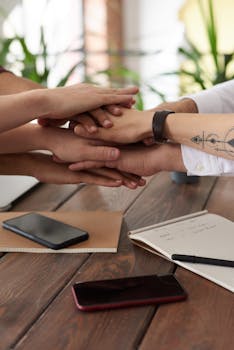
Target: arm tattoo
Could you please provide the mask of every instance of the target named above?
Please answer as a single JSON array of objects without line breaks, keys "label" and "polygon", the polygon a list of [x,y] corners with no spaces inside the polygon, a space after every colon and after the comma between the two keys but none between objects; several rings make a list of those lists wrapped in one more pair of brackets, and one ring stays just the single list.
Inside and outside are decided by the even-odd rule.
[{"label": "arm tattoo", "polygon": [[202,135],[197,135],[191,138],[192,142],[198,145],[202,145],[201,146],[203,150],[206,146],[213,149],[218,152],[223,152],[229,154],[229,156],[234,157],[234,127],[232,127],[226,134],[224,138],[222,139],[221,140],[217,134],[208,134],[207,136],[203,130]]}]

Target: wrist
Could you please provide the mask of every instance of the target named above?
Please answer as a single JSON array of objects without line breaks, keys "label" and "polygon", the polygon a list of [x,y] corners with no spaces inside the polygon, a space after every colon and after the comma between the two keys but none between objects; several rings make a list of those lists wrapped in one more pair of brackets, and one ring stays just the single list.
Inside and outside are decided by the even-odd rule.
[{"label": "wrist", "polygon": [[35,89],[22,93],[22,95],[24,94],[26,98],[25,99],[25,103],[27,103],[27,107],[32,114],[33,118],[31,118],[31,120],[36,119],[43,116],[47,114],[49,109],[49,100],[47,94],[47,89]]},{"label": "wrist", "polygon": [[41,140],[36,145],[41,147],[43,148],[37,148],[37,149],[50,151],[51,153],[56,154],[58,147],[61,147],[61,142],[66,143],[66,137],[68,134],[72,134],[73,136],[73,132],[69,130],[61,129],[63,128],[48,127],[44,127],[38,126],[38,133],[37,137]]},{"label": "wrist", "polygon": [[139,129],[140,133],[140,140],[146,139],[152,137],[153,137],[153,133],[152,124],[154,113],[152,110],[147,110],[149,111],[145,111],[141,112],[140,127]]},{"label": "wrist", "polygon": [[57,132],[56,131],[49,127],[44,127],[37,125],[31,125],[31,131],[29,135],[28,133],[28,142],[30,146],[29,151],[32,150],[42,150],[53,151],[53,142],[52,144],[53,134]]},{"label": "wrist", "polygon": [[1,155],[0,156],[0,174],[3,175],[21,175],[34,176],[34,173],[33,168],[34,170],[33,158],[32,154],[28,153],[23,153],[19,154],[13,154],[5,155],[7,154]]},{"label": "wrist", "polygon": [[153,112],[157,111],[158,110],[162,110],[166,109],[167,110],[171,110],[175,112],[176,113],[198,113],[198,109],[196,103],[190,98],[184,98],[182,99],[177,101],[169,102],[165,102],[159,105],[152,109],[150,110]]},{"label": "wrist", "polygon": [[162,170],[169,171],[176,171],[183,172],[187,171],[184,165],[182,155],[181,149],[181,145],[179,144],[173,144],[167,143],[169,144],[162,145],[163,149],[164,149],[163,164]]},{"label": "wrist", "polygon": [[184,98],[179,101],[177,101],[177,106],[175,112],[178,113],[198,113],[198,108],[195,102],[195,101],[190,98]]}]

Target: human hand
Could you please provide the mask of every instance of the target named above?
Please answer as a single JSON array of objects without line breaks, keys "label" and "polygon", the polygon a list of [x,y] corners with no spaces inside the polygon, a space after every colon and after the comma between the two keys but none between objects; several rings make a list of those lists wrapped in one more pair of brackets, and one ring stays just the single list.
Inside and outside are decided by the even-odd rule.
[{"label": "human hand", "polygon": [[[130,102],[125,103],[121,103],[118,105],[110,105],[104,106],[91,111],[92,117],[88,112],[79,114],[71,119],[69,123],[69,128],[73,129],[79,123],[90,133],[96,132],[98,125],[105,128],[109,128],[113,126],[113,122],[110,120],[107,112],[116,117],[121,116],[123,112],[121,107],[130,108],[134,105],[135,101],[133,98]],[[63,125],[67,122],[67,119],[60,119],[38,118],[38,124],[45,127],[50,126],[55,127],[59,127]]]},{"label": "human hand", "polygon": [[105,161],[110,160],[114,160],[118,158],[120,154],[119,149],[108,144],[102,141],[96,140],[91,140],[79,137],[74,134],[72,130],[67,129],[55,128],[50,128],[42,129],[41,127],[40,134],[42,140],[41,144],[43,145],[43,149],[48,149],[56,157],[62,161],[69,163],[78,161],[89,160]]},{"label": "human hand", "polygon": [[[93,161],[104,161],[118,159],[120,152],[118,148],[111,147],[110,145],[106,144],[101,141],[94,140],[90,140],[82,138],[77,137],[71,130],[56,128],[45,128],[47,129],[42,129],[40,135],[37,134],[37,137],[44,138],[45,142],[42,141],[43,149],[49,150],[53,153],[53,157],[54,161],[61,163],[69,163],[77,161],[84,161],[88,160]],[[122,184],[129,188],[133,189],[139,186],[143,186],[145,184],[145,180],[142,179],[138,176],[133,175],[125,172],[120,174],[119,172],[111,175],[117,175],[117,179],[122,181]]]},{"label": "human hand", "polygon": [[52,89],[48,89],[42,93],[46,98],[46,107],[43,113],[38,116],[39,120],[39,124],[44,126],[48,125],[57,126],[64,124],[68,120],[90,110],[95,110],[94,117],[103,127],[110,127],[111,125],[107,115],[103,119],[104,115],[103,113],[101,116],[99,112],[97,116],[96,110],[103,105],[111,113],[115,115],[121,115],[121,111],[117,105],[121,105],[130,108],[134,102],[132,95],[136,94],[138,91],[138,87],[131,87],[119,89],[104,88],[88,84],[77,84],[72,86]]},{"label": "human hand", "polygon": [[[126,175],[116,170],[104,168],[100,169],[90,169],[87,171],[73,172],[68,169],[67,164],[59,163],[54,162],[52,156],[40,153],[22,153],[20,154],[16,154],[0,155],[0,173],[6,175],[28,175],[37,178],[40,182],[56,184],[73,184],[84,183],[110,187],[119,187],[123,184],[129,188],[134,189],[138,186],[132,184],[133,178],[136,182],[136,176]],[[138,185],[143,186],[146,181],[138,179]]]},{"label": "human hand", "polygon": [[[196,104],[192,99],[188,98],[184,98],[177,101],[164,102],[158,105],[150,110],[153,114],[157,111],[166,110],[171,110],[175,112],[176,113],[198,113],[198,109]],[[148,146],[155,144],[155,140],[152,136],[143,140],[143,143]]]},{"label": "human hand", "polygon": [[113,125],[109,130],[100,127],[95,131],[91,133],[86,130],[82,125],[78,124],[74,127],[74,133],[80,136],[91,139],[95,139],[123,144],[135,143],[144,139],[152,135],[152,123],[153,115],[152,111],[142,111],[142,112],[132,109],[133,110],[122,108],[123,114],[120,118],[115,118],[109,114],[108,115],[109,119],[112,121]]},{"label": "human hand", "polygon": [[[125,177],[119,172],[115,170],[103,168],[104,169],[91,169],[87,171],[73,172],[69,170],[66,164],[59,164],[54,162],[51,156],[40,153],[22,153],[18,154],[6,154],[0,155],[0,175],[26,175],[35,177],[41,182],[45,183],[60,184],[73,184],[84,183],[93,184],[110,187],[118,187],[124,184]],[[140,185],[145,185],[142,181]],[[129,187],[133,189],[137,187]]]},{"label": "human hand", "polygon": [[[113,117],[109,116],[109,120],[115,125],[109,130],[105,130],[102,128],[98,128],[94,129],[84,128],[79,122],[78,125],[73,125],[75,133],[80,136],[90,138],[100,139],[106,141],[110,141],[120,143],[132,143],[140,141],[143,141],[145,145],[152,145],[156,142],[153,137],[152,126],[152,121],[154,113],[158,110],[158,111],[166,109],[175,111],[177,113],[185,112],[190,113],[197,113],[197,107],[194,101],[188,98],[186,98],[181,100],[173,102],[165,102],[148,111],[143,111],[129,110],[122,108],[122,118],[116,119],[116,121]],[[103,115],[108,113],[104,112],[103,111]],[[101,114],[100,109],[99,110],[99,114]],[[90,114],[92,115],[92,111]]]},{"label": "human hand", "polygon": [[149,176],[154,174],[160,171],[186,171],[182,159],[181,150],[180,145],[174,144],[165,144],[165,145],[146,147],[143,145],[132,145],[122,148],[120,156],[117,160],[113,161],[102,162],[92,161],[83,161],[70,165],[69,169],[74,171],[79,170],[86,170],[90,168],[98,168],[104,166],[110,168],[115,168],[121,171],[128,172],[142,176]]},{"label": "human hand", "polygon": [[[72,172],[72,171],[68,169],[67,164],[59,163],[54,162],[52,156],[44,154],[38,153],[33,153],[25,155],[30,159],[26,159],[26,163],[23,169],[29,169],[24,175],[30,175],[37,178],[41,182],[45,183],[62,184],[76,184],[81,183],[94,184],[102,186],[111,187],[120,187],[122,184],[129,188],[134,189],[139,185],[141,186],[145,184],[145,181],[133,176],[122,174],[118,171],[110,169],[105,168],[99,169],[90,169],[87,171]],[[17,155],[19,161],[22,155]]]}]

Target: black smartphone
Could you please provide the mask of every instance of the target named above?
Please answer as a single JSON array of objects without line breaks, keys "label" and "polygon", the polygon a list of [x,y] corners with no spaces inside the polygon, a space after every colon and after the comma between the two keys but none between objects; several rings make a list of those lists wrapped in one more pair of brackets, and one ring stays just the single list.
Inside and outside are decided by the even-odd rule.
[{"label": "black smartphone", "polygon": [[7,229],[19,234],[40,244],[52,249],[56,250],[61,249],[88,239],[88,233],[82,230],[64,223],[42,215],[35,213],[30,213],[11,219],[7,220],[2,223],[2,226]]},{"label": "black smartphone", "polygon": [[159,276],[155,275],[133,277],[109,280],[95,281],[77,283],[73,285],[72,290],[75,302],[79,310],[86,311],[91,311],[125,307],[131,306],[151,304],[157,304],[173,302],[185,300],[187,296],[186,292],[175,277],[172,274]]}]

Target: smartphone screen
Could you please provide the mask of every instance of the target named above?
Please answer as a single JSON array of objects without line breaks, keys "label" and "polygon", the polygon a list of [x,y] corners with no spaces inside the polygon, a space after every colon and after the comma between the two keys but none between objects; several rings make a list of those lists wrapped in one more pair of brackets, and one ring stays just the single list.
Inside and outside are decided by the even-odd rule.
[{"label": "smartphone screen", "polygon": [[81,310],[85,311],[103,309],[115,308],[127,306],[172,302],[186,299],[187,295],[185,291],[173,275],[165,275],[163,276],[152,275],[148,276],[133,277],[120,279],[107,280],[77,283],[73,287],[73,293],[77,307]]},{"label": "smartphone screen", "polygon": [[2,223],[3,227],[21,235],[36,242],[41,244],[47,247],[55,250],[67,247],[74,244],[81,242],[88,239],[88,233],[75,227],[69,225],[64,223],[36,213],[30,213],[11,219],[7,220]]}]

